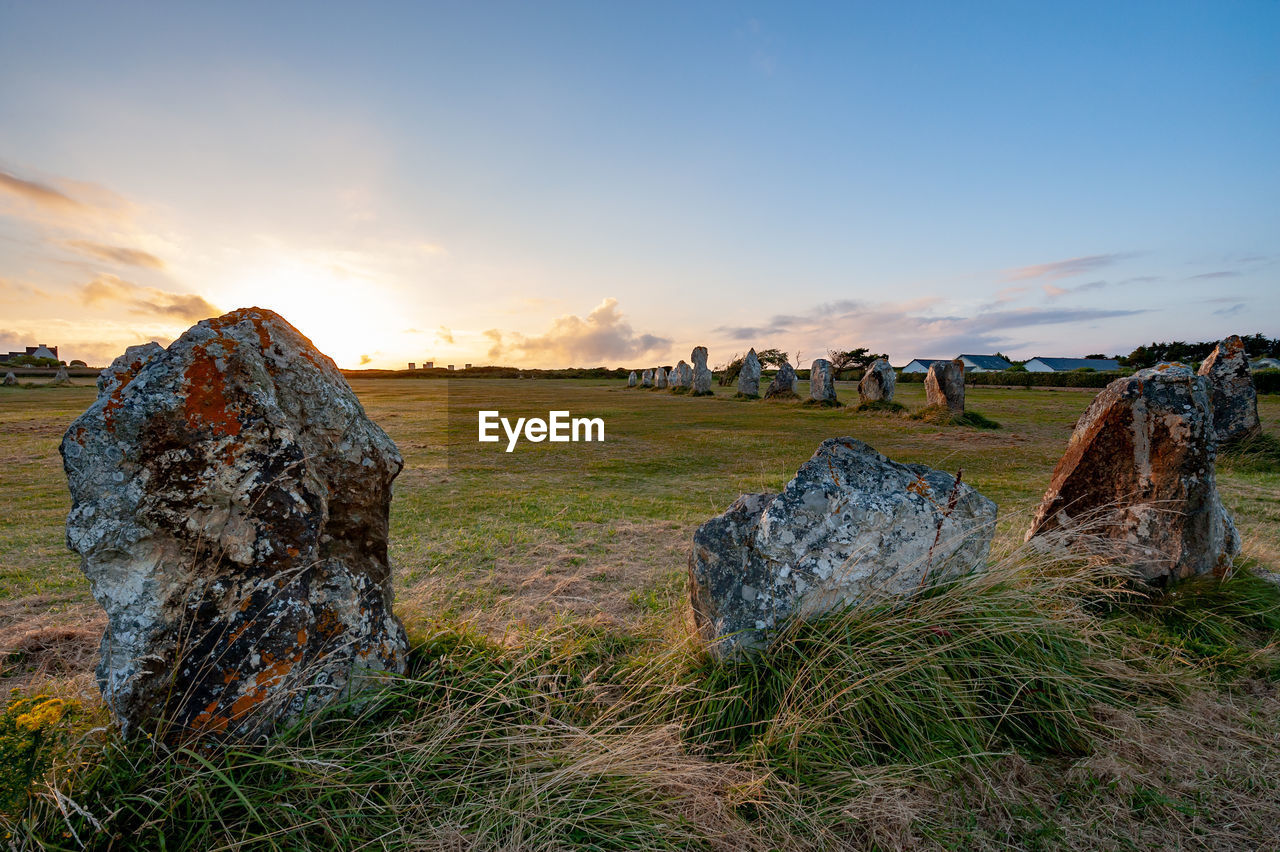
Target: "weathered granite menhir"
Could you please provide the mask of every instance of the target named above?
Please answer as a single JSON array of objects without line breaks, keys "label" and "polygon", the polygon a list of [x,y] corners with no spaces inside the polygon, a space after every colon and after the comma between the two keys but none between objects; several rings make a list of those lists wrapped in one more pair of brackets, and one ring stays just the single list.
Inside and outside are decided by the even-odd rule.
[{"label": "weathered granite menhir", "polygon": [[637,374],[634,370],[629,373],[627,384],[627,388],[635,388],[638,383],[638,379]]},{"label": "weathered granite menhir", "polygon": [[3,382],[3,386],[16,386],[18,383],[16,376],[12,371],[8,371],[4,377]]},{"label": "weathered granite menhir", "polygon": [[1208,379],[1212,401],[1214,430],[1219,446],[1256,435],[1260,430],[1256,389],[1254,385],[1248,356],[1240,336],[1231,335],[1220,342],[1201,365],[1198,373]]},{"label": "weathered granite menhir", "polygon": [[1241,547],[1238,533],[1217,492],[1215,470],[1216,448],[1209,382],[1183,365],[1150,368],[1114,381],[1101,391],[1078,421],[1026,538],[1047,537],[1071,549],[1097,553],[1125,562],[1149,582],[1160,585],[1195,575],[1226,572]]},{"label": "weathered granite menhir", "polygon": [[721,515],[703,524],[695,533],[689,561],[689,587],[697,628],[714,653],[722,656],[766,646],[771,632],[790,617],[809,617],[842,607],[913,593],[926,584],[985,567],[997,511],[994,503],[952,475],[921,465],[905,465],[890,460],[860,441],[848,437],[825,440],[780,493],[744,494]]},{"label": "weathered granite menhir", "polygon": [[820,358],[813,361],[810,370],[810,397],[808,402],[812,404],[833,407],[840,405],[838,399],[833,368],[830,361]]},{"label": "weathered granite menhir", "polygon": [[930,365],[925,379],[926,403],[927,407],[937,407],[946,406],[952,414],[963,414],[965,409],[964,363],[959,358],[951,361],[935,361]]},{"label": "weathered granite menhir", "polygon": [[764,399],[797,399],[798,396],[795,391],[797,376],[794,369],[789,363],[784,363],[778,370],[766,390]]},{"label": "weathered granite menhir", "polygon": [[692,396],[703,396],[712,395],[711,385],[712,381],[712,373],[707,364],[708,356],[708,350],[702,346],[697,346],[691,351],[692,371]]},{"label": "weathered granite menhir", "polygon": [[744,360],[738,376],[737,391],[738,396],[750,398],[755,398],[759,396],[759,387],[762,368],[756,351],[751,348]]},{"label": "weathered granite menhir", "polygon": [[858,386],[860,403],[885,402],[893,402],[896,384],[896,374],[886,359],[878,359],[865,372]]},{"label": "weathered granite menhir", "polygon": [[380,673],[404,671],[407,648],[405,631],[393,614],[387,546],[391,484],[403,465],[394,442],[368,416],[333,362],[283,319],[267,309],[247,308],[196,324],[165,350],[154,343],[130,348],[101,375],[97,401],[70,426],[60,445],[72,498],[66,536],[108,617],[97,676],[105,701],[126,732],[145,729],[175,740],[194,735],[240,738],[265,734],[279,724],[348,694]]},{"label": "weathered granite menhir", "polygon": [[643,371],[641,378],[641,387],[646,388],[652,388],[654,381],[654,372],[651,368]]},{"label": "weathered granite menhir", "polygon": [[666,369],[660,366],[654,369],[654,387],[658,389],[668,389],[668,375]]}]

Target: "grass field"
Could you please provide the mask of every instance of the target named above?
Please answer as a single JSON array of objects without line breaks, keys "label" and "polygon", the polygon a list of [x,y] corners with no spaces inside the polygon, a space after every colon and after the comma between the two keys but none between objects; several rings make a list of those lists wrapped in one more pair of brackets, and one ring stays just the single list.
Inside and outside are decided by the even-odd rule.
[{"label": "grass field", "polygon": [[[345,721],[346,752],[331,738],[303,734],[266,756],[224,757],[214,776],[193,755],[141,752],[134,745],[68,740],[26,814],[13,824],[52,848],[71,847],[91,823],[69,812],[47,788],[78,778],[76,760],[114,767],[84,788],[135,804],[121,810],[177,848],[563,848],[1278,848],[1272,827],[1280,817],[1272,594],[1246,576],[1206,591],[1099,612],[1079,605],[1105,584],[1027,566],[1017,548],[1075,422],[1094,394],[1085,390],[970,388],[967,405],[1001,425],[995,429],[942,426],[893,414],[732,399],[731,387],[700,399],[589,381],[355,379],[352,383],[369,413],[396,441],[406,459],[391,510],[397,609],[419,646],[420,671],[491,684],[467,711],[491,719],[508,686],[538,706],[503,729],[499,757],[463,737],[459,767],[489,767],[475,786],[366,800],[368,827],[334,816],[336,805],[302,781],[288,813],[270,809],[246,785],[270,799],[267,766],[343,759],[367,774],[337,779],[338,790],[390,783],[388,766],[412,759],[387,752],[386,722],[371,717]],[[821,627],[887,656],[879,669],[872,653],[824,660],[848,685],[813,707],[794,692],[814,663],[798,651],[770,672],[708,670],[688,643],[685,567],[691,532],[745,491],[779,490],[825,437],[853,435],[893,458],[956,471],[1001,507],[990,581],[943,595],[927,625],[885,613]],[[95,397],[88,382],[75,388],[0,388],[0,647],[9,651],[0,680],[26,697],[41,691],[79,702],[77,730],[100,718],[90,674],[102,620],[63,538],[68,498],[56,446],[65,428]],[[1280,471],[1223,462],[1218,482],[1245,540],[1245,564],[1280,572]],[[479,407],[521,417],[561,409],[606,422],[604,444],[479,444],[474,438]],[[1032,668],[1058,667],[1070,688],[1011,725],[1027,696],[1020,681],[1002,715],[948,697],[993,680],[1027,677]],[[403,718],[439,715],[441,697],[419,676],[386,701]],[[925,629],[969,632],[991,669],[933,638]],[[853,708],[849,691],[884,689],[882,713]],[[414,749],[452,736],[395,722]],[[783,725],[787,713],[845,720],[843,729]],[[1280,396],[1259,400],[1265,428],[1280,436]],[[140,803],[159,791],[190,807],[150,812]],[[905,383],[897,395],[912,411],[923,407],[923,386]],[[524,676],[574,684],[549,698]],[[901,728],[869,735],[888,717],[915,720]],[[83,757],[86,748],[117,749],[110,760]],[[543,760],[559,787],[531,770]],[[841,386],[841,400],[856,403],[856,388]],[[910,671],[905,692],[893,674]],[[354,791],[341,807],[359,808]]]}]

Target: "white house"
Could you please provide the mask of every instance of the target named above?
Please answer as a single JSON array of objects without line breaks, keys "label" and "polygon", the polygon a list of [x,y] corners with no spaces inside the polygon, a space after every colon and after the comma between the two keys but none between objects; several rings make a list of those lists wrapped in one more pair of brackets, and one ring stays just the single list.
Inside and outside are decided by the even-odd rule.
[{"label": "white house", "polygon": [[938,361],[945,361],[949,359],[914,359],[901,369],[901,373],[923,373],[928,371],[930,365]]},{"label": "white house", "polygon": [[1090,369],[1101,372],[1119,370],[1120,366],[1117,360],[1113,359],[1068,358],[1050,357],[1034,357],[1026,362],[1025,366],[1028,372],[1068,372],[1084,368]]},{"label": "white house", "polygon": [[1280,368],[1280,360],[1272,358],[1262,358],[1250,361],[1250,366],[1252,371],[1267,369],[1275,369]]},{"label": "white house", "polygon": [[966,372],[1004,371],[1011,368],[1012,364],[1003,358],[995,355],[984,355],[962,354],[957,357],[964,363]]}]

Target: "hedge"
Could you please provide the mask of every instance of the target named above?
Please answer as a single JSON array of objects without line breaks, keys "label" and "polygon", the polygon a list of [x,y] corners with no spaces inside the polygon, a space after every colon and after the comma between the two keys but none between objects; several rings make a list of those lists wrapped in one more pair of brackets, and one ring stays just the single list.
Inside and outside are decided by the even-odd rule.
[{"label": "hedge", "polygon": [[[971,385],[1007,385],[1029,387],[1069,387],[1102,388],[1117,378],[1131,374],[1131,371],[1109,372],[1044,372],[1006,371],[976,372],[965,371],[965,383]],[[905,382],[923,382],[927,373],[900,374],[899,380]]]}]

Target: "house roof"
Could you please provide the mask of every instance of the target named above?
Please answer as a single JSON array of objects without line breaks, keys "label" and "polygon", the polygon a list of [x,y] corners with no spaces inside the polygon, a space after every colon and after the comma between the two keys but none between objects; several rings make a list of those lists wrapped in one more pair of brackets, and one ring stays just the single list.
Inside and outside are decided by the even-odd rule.
[{"label": "house roof", "polygon": [[1118,361],[1114,359],[1064,358],[1058,357],[1044,357],[1038,356],[1028,360],[1037,360],[1044,364],[1054,371],[1069,371],[1084,368],[1090,368],[1100,371],[1115,371],[1121,369]]},{"label": "house roof", "polygon": [[979,369],[996,371],[1009,369],[1013,365],[1003,358],[995,355],[985,355],[963,354],[957,357],[961,359],[966,359]]},{"label": "house roof", "polygon": [[919,363],[926,366],[936,362],[950,360],[948,359],[917,358],[907,363]]}]

